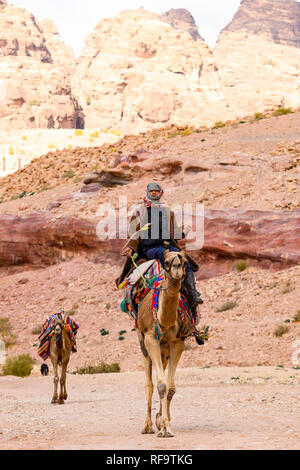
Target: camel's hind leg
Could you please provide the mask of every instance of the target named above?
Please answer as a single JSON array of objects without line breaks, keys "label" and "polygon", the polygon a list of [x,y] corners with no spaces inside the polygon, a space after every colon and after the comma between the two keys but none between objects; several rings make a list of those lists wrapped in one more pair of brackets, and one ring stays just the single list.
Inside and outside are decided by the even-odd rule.
[{"label": "camel's hind leg", "polygon": [[174,437],[169,427],[169,422],[167,412],[167,406],[168,384],[163,367],[163,363],[161,355],[161,350],[160,343],[154,336],[152,332],[151,332],[145,334],[145,345],[151,359],[155,366],[157,375],[158,391],[161,403],[161,428],[158,437]]},{"label": "camel's hind leg", "polygon": [[175,382],[175,375],[177,366],[181,356],[184,349],[184,341],[180,341],[178,342],[170,344],[170,356],[168,372],[168,388],[167,405],[167,409],[169,422],[171,421],[170,408],[171,402],[174,395],[176,391]]}]

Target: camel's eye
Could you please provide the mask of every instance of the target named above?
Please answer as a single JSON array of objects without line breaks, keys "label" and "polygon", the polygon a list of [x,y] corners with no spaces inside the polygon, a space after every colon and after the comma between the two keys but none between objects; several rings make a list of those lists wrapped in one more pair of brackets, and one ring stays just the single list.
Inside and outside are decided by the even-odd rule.
[{"label": "camel's eye", "polygon": [[170,267],[170,263],[168,262],[165,263],[166,269],[169,269]]}]

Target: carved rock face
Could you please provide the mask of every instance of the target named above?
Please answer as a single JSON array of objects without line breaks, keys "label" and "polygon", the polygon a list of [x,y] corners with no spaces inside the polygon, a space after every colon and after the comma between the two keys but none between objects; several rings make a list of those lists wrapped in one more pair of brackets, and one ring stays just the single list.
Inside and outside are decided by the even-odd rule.
[{"label": "carved rock face", "polygon": [[[0,27],[1,34],[0,43],[0,129],[21,128],[34,128],[38,127],[45,128],[76,127],[76,104],[71,95],[71,89],[68,80],[68,75],[57,59],[54,45],[61,50],[62,55],[68,56],[63,51],[63,46],[58,39],[50,41],[49,36],[45,35],[41,26],[30,12],[1,2]],[[61,61],[67,63],[67,57]]]}]

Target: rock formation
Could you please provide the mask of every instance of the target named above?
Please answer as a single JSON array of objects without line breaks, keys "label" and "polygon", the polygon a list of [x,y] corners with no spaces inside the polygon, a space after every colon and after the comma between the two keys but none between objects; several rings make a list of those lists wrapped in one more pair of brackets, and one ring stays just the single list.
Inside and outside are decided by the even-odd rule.
[{"label": "rock formation", "polygon": [[0,75],[1,79],[0,114],[0,125],[2,129],[17,128],[34,128],[39,127],[43,128],[76,127],[76,116],[77,104],[72,96],[69,82],[65,73],[57,67],[59,61],[51,54],[52,43],[46,39],[41,27],[33,15],[27,11],[2,2],[0,14]]},{"label": "rock formation", "polygon": [[54,23],[51,19],[43,19],[40,23],[44,36],[46,40],[46,45],[51,54],[52,59],[55,66],[63,70],[65,75],[70,76],[74,71],[76,64],[76,58],[74,53],[71,47],[67,45],[60,40],[59,33]]},{"label": "rock formation", "polygon": [[270,37],[276,43],[300,48],[300,3],[294,0],[243,0],[239,9],[231,22],[223,31],[234,32],[242,30],[258,35],[267,33]]},{"label": "rock formation", "polygon": [[21,127],[61,128],[66,127],[111,129],[130,134],[143,132],[169,125],[202,127],[246,117],[258,112],[270,111],[279,106],[298,108],[300,103],[299,75],[300,53],[300,4],[294,0],[244,0],[232,21],[223,31],[214,50],[208,47],[199,34],[193,18],[186,9],[172,9],[162,15],[149,12],[143,9],[122,12],[118,17],[101,20],[86,41],[84,51],[77,63],[71,48],[61,42],[56,27],[50,19],[38,23],[32,14],[1,1],[0,9],[0,128]]},{"label": "rock formation", "polygon": [[192,36],[195,41],[200,38],[202,39],[199,33],[198,29],[192,16],[186,9],[181,8],[179,9],[171,9],[161,16],[161,19],[172,25],[176,29],[187,31]]},{"label": "rock formation", "polygon": [[129,133],[143,131],[175,122],[180,125],[188,123],[198,125],[215,123],[218,112],[226,115],[226,102],[221,89],[218,71],[214,61],[212,52],[202,39],[196,37],[194,26],[191,33],[185,31],[188,21],[183,21],[185,29],[177,29],[180,24],[173,10],[163,17],[176,26],[169,24],[159,15],[141,9],[134,11],[124,11],[116,18],[100,20],[92,35],[88,37],[72,83],[72,88],[86,114],[86,126],[118,127]]},{"label": "rock formation", "polygon": [[[201,261],[202,268],[198,274],[198,278],[207,278],[231,270],[232,266],[239,258],[256,260],[258,266],[278,269],[282,269],[288,266],[300,264],[300,245],[299,241],[300,219],[300,211],[281,212],[267,211],[206,210],[205,215],[205,240],[203,249],[191,252],[195,258]],[[56,220],[37,212],[26,217],[0,216],[0,266],[20,265],[24,264],[46,266],[72,257],[79,254],[97,254],[98,258],[109,259],[120,262],[120,248],[124,245],[124,240],[113,239],[106,241],[99,240],[96,233],[96,223],[83,219],[72,217],[63,217]]]},{"label": "rock formation", "polygon": [[232,21],[221,33],[214,51],[214,58],[220,71],[220,78],[223,92],[233,111],[239,111],[240,116],[250,115],[256,112],[268,111],[280,106],[298,109],[300,102],[299,75],[300,53],[299,49],[300,41],[300,4],[294,0],[288,0],[284,2],[280,0],[244,0]]}]

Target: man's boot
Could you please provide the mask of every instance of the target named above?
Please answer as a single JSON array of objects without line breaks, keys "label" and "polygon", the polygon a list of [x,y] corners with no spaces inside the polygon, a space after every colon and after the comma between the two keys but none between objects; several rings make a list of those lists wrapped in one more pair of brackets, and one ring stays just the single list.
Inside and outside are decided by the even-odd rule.
[{"label": "man's boot", "polygon": [[186,295],[188,299],[191,306],[196,307],[197,307],[197,305],[203,304],[203,300],[201,299],[200,294],[197,290],[196,287],[196,282],[195,277],[193,271],[186,272],[186,276],[182,284],[182,287],[181,292],[185,295]]},{"label": "man's boot", "polygon": [[71,349],[73,353],[77,352],[76,343],[75,335],[73,335],[72,341],[73,345],[72,343],[72,349]]},{"label": "man's boot", "polygon": [[194,319],[195,320],[196,320],[197,314],[197,306],[201,304],[203,304],[203,300],[201,299],[200,294],[196,289],[196,283],[195,279],[194,274],[193,272],[188,272],[185,278],[182,283],[181,293],[183,293],[188,300],[190,308],[192,312]]}]

